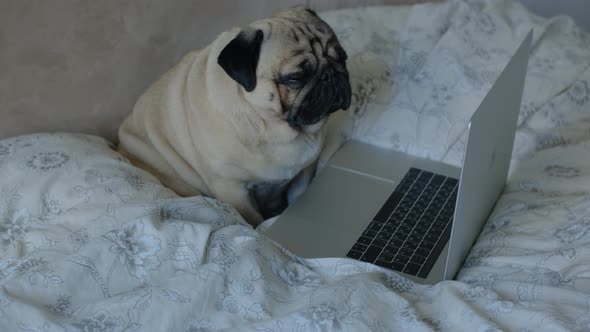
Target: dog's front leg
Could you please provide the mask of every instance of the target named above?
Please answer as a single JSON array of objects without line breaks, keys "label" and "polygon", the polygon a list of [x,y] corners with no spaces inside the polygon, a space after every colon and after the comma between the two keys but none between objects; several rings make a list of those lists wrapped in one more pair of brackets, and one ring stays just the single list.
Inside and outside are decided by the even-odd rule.
[{"label": "dog's front leg", "polygon": [[241,181],[230,181],[218,179],[212,187],[212,191],[215,197],[230,205],[250,224],[254,227],[256,227],[265,220],[263,218],[257,210],[255,205],[252,201],[247,188]]},{"label": "dog's front leg", "polygon": [[307,188],[315,176],[317,171],[318,159],[308,166],[301,171],[295,178],[293,178],[289,184],[287,195],[288,205],[291,205]]}]

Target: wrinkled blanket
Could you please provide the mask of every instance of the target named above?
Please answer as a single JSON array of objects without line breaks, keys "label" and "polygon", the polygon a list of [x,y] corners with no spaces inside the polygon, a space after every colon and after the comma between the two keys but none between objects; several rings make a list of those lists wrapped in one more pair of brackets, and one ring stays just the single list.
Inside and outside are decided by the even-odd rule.
[{"label": "wrinkled blanket", "polygon": [[347,331],[438,330],[461,331],[533,331],[590,330],[590,37],[567,18],[542,19],[510,1],[454,1],[439,4],[342,10],[323,14],[341,39],[350,56],[349,65],[354,94],[351,112],[355,130],[353,136],[366,142],[456,164],[461,162],[467,121],[527,31],[534,28],[534,39],[509,183],[457,279],[429,286],[415,284],[394,272],[350,259],[304,259],[294,256],[245,223],[234,210],[215,200],[202,197],[181,198],[162,186],[153,176],[130,165],[101,138],[69,134],[45,134],[25,136],[0,141],[0,331],[214,331],[218,330],[271,331],[343,330]]}]

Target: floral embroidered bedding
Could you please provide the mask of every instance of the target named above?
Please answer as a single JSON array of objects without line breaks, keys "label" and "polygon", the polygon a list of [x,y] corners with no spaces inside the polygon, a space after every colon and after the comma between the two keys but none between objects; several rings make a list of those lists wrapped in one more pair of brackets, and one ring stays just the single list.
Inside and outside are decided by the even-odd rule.
[{"label": "floral embroidered bedding", "polygon": [[354,94],[353,106],[354,136],[370,143],[458,164],[465,139],[465,124],[523,36],[533,27],[534,39],[509,182],[457,279],[432,286],[417,285],[393,272],[357,261],[342,258],[305,260],[291,254],[260,233],[271,221],[254,231],[231,207],[205,197],[181,198],[161,185],[153,176],[131,165],[98,137],[70,134],[43,134],[24,136],[0,141],[0,331],[204,331],[227,330],[259,331],[324,330],[373,331],[412,330],[487,331],[507,330],[528,331],[590,330],[590,36],[567,18],[541,19],[514,2],[473,0],[401,7],[382,7],[333,11],[321,15],[333,26],[350,56],[349,64]]}]

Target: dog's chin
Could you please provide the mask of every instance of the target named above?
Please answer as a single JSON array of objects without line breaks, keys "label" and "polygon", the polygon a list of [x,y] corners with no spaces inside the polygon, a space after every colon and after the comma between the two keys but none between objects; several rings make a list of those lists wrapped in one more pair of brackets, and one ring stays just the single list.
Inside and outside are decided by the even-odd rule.
[{"label": "dog's chin", "polygon": [[290,127],[298,131],[311,132],[319,130],[328,118],[330,114],[326,113],[318,117],[309,119],[292,119],[294,120],[288,119],[287,122]]},{"label": "dog's chin", "polygon": [[313,124],[302,127],[302,132],[303,132],[307,134],[312,134],[317,132],[322,128],[328,117],[324,117],[319,121]]},{"label": "dog's chin", "polygon": [[326,114],[326,115],[310,121],[291,121],[287,120],[287,122],[291,128],[299,132],[310,134],[314,133],[321,129],[324,124],[328,118],[330,114]]}]

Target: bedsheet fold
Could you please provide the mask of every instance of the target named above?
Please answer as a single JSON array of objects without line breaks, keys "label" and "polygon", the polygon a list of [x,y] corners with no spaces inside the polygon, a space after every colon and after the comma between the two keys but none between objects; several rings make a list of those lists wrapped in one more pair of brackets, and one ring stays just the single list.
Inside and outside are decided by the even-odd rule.
[{"label": "bedsheet fold", "polygon": [[321,14],[333,27],[350,55],[349,65],[354,95],[351,112],[355,130],[353,136],[366,142],[456,164],[461,160],[467,121],[527,31],[534,28],[534,41],[509,182],[456,281],[446,281],[430,287],[415,284],[394,272],[349,259],[304,259],[294,256],[245,223],[234,210],[215,200],[203,197],[180,198],[151,175],[130,165],[100,138],[73,134],[44,134],[24,136],[0,141],[0,331],[330,331],[436,331],[537,331],[590,331],[590,37],[567,18],[541,19],[514,2],[498,0],[454,1],[436,4],[340,10]]}]

